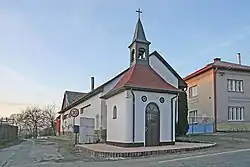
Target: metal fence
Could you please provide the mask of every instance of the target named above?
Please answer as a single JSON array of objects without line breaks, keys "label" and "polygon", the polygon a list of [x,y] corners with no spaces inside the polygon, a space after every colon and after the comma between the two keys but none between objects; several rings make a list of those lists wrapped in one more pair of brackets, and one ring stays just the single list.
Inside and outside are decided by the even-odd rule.
[{"label": "metal fence", "polygon": [[188,117],[188,121],[189,125],[188,133],[186,134],[196,134],[209,133],[213,133],[214,131],[214,118],[210,117]]},{"label": "metal fence", "polygon": [[14,126],[14,120],[7,118],[0,118],[0,140],[16,140],[18,137],[18,127],[16,126]]}]

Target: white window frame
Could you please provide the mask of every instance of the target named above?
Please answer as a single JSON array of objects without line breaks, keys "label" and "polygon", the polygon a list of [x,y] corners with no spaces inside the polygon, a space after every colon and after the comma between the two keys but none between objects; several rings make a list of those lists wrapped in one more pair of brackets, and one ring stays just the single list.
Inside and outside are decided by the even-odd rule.
[{"label": "white window frame", "polygon": [[195,85],[189,88],[189,97],[192,98],[198,96],[198,89],[197,85]]},{"label": "white window frame", "polygon": [[243,87],[243,80],[231,79],[227,79],[227,86],[228,92],[244,92]]},{"label": "white window frame", "polygon": [[[188,115],[189,119],[189,123],[198,123],[197,119],[198,117],[198,110],[192,110],[191,112],[190,110],[188,114],[190,115]],[[191,114],[191,113],[195,113],[193,114],[192,115],[193,115],[191,118]]]},{"label": "white window frame", "polygon": [[228,121],[244,121],[244,107],[234,106],[229,106],[228,109]]}]

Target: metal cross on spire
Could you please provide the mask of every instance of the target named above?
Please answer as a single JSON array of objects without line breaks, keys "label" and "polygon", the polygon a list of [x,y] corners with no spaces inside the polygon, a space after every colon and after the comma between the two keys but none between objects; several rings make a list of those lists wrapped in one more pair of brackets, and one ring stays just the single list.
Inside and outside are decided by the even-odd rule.
[{"label": "metal cross on spire", "polygon": [[142,12],[140,9],[140,8],[137,10],[136,11],[138,14],[138,19],[140,19],[140,15]]}]

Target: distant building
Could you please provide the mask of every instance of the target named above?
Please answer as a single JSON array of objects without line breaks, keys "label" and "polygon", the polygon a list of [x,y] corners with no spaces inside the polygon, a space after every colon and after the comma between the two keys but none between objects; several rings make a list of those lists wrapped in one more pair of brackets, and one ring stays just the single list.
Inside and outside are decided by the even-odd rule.
[{"label": "distant building", "polygon": [[242,65],[240,59],[240,55],[238,52],[238,63],[234,63],[222,61],[220,58],[215,58],[213,63],[208,64],[204,67],[185,77],[184,80],[188,84],[188,88],[187,92],[188,96],[189,116],[192,117],[197,117],[212,118],[214,121],[214,131],[225,131],[246,130],[250,130],[250,66]]}]

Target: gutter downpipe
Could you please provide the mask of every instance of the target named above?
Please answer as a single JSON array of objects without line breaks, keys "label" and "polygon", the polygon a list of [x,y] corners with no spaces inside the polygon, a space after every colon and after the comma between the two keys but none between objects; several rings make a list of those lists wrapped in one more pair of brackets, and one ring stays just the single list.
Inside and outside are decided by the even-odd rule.
[{"label": "gutter downpipe", "polygon": [[134,145],[135,139],[135,95],[132,89],[131,90],[133,104],[132,111],[133,112],[132,119],[133,117],[132,122],[132,127],[133,125],[132,134],[132,141]]},{"label": "gutter downpipe", "polygon": [[[171,119],[172,117],[171,122],[171,128],[172,126],[171,130],[172,134],[171,132],[171,139],[173,143],[173,134],[174,136],[173,132],[174,134],[173,129],[173,121],[175,121],[176,124],[176,120],[177,119],[173,120],[174,109],[173,108],[173,102],[175,98],[179,98],[179,92],[177,95],[171,98]],[[175,113],[175,119],[176,117],[176,111]]]},{"label": "gutter downpipe", "polygon": [[216,83],[217,85],[216,77],[216,73],[218,69],[218,68],[217,66],[214,70],[213,68],[213,73],[214,87],[214,91],[213,89],[214,93],[213,91],[214,95],[214,132],[218,131],[217,130],[217,91],[216,87],[217,89]]}]

